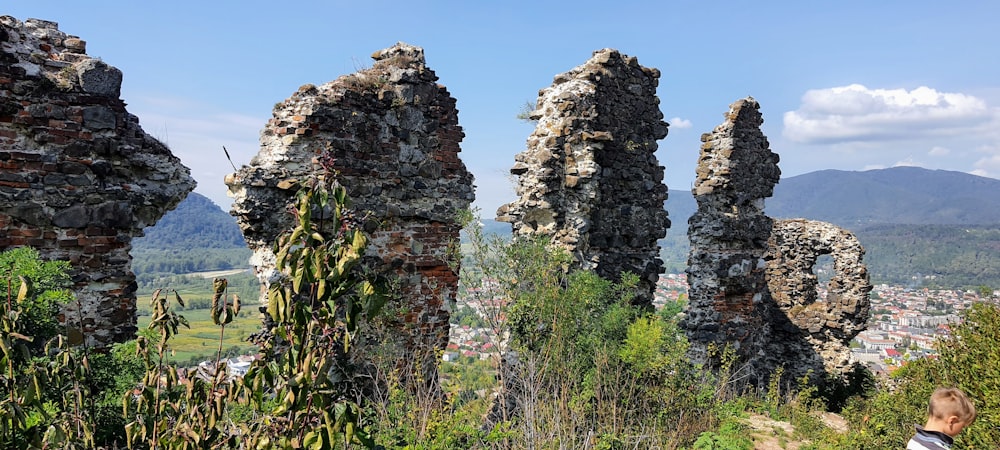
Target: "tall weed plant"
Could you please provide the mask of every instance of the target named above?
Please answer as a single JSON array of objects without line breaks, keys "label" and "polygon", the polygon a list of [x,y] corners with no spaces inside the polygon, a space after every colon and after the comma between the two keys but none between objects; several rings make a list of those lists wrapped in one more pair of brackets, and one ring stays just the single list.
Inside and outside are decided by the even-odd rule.
[{"label": "tall weed plant", "polygon": [[[168,362],[171,340],[188,324],[172,307],[185,305],[180,293],[156,291],[152,297],[150,329],[135,340],[99,354],[88,350],[83,330],[55,326],[58,309],[70,298],[66,263],[41,263],[37,253],[27,248],[0,253],[0,273],[8,294],[0,303],[0,383],[4,388],[0,404],[0,446],[7,448],[132,448],[169,449],[220,448],[334,448],[375,447],[363,426],[354,342],[359,339],[360,325],[376,314],[388,296],[382,276],[368,272],[361,261],[368,241],[348,205],[346,190],[331,177],[320,176],[302,181],[295,203],[296,226],[280,236],[275,244],[277,268],[286,278],[271,285],[267,312],[273,325],[258,358],[243,378],[230,378],[223,356],[223,340],[227,327],[240,312],[240,298],[228,293],[226,279],[217,279],[213,285],[212,319],[219,329],[219,345],[214,365],[184,370]],[[116,392],[117,418],[108,416],[109,392]]]},{"label": "tall weed plant", "polygon": [[716,395],[713,376],[690,364],[686,356],[687,344],[673,314],[661,315],[649,309],[632,306],[638,277],[625,273],[619,283],[607,281],[588,271],[572,270],[572,256],[543,237],[521,237],[508,241],[486,234],[470,220],[462,271],[463,295],[485,306],[485,315],[499,341],[496,357],[497,375],[493,406],[487,418],[486,430],[505,430],[498,442],[480,441],[480,448],[674,448],[691,441],[705,428]]}]

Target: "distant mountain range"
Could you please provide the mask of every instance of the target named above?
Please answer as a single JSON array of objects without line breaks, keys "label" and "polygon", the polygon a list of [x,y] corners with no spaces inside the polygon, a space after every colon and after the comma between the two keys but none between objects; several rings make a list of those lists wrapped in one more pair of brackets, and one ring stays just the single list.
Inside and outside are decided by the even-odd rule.
[{"label": "distant mountain range", "polygon": [[[805,218],[829,222],[853,230],[879,224],[942,225],[1000,225],[1000,180],[976,176],[961,172],[925,169],[916,167],[895,167],[895,168],[864,171],[823,170],[781,179],[775,189],[772,197],[765,200],[765,212],[773,218]],[[686,232],[687,220],[696,210],[697,206],[689,190],[670,190],[665,206],[672,222],[671,233],[677,231]]]},{"label": "distant mountain range", "polygon": [[[866,249],[865,259],[873,282],[907,285],[953,287],[1000,286],[1000,180],[976,176],[961,172],[925,169],[916,167],[896,167],[888,169],[861,171],[824,170],[781,179],[772,197],[765,200],[765,212],[773,218],[804,218],[829,222],[850,230],[856,234]],[[687,220],[698,208],[690,192],[671,190],[665,205],[672,222],[666,238],[661,241],[661,255],[669,272],[683,271],[688,256]]]},{"label": "distant mountain range", "polygon": [[768,215],[778,218],[801,217],[830,222],[846,228],[875,224],[970,225],[1000,224],[1000,180],[976,176],[961,172],[925,169],[916,167],[897,167],[859,172],[835,170],[823,170],[781,180],[775,188],[774,196],[765,202]]},{"label": "distant mountain range", "polygon": [[[765,200],[765,212],[773,218],[804,218],[829,222],[850,230],[856,234],[866,249],[866,259],[873,282],[901,285],[953,287],[1000,286],[1000,181],[959,172],[908,167],[861,171],[824,170],[782,179],[775,188],[774,196]],[[681,273],[686,268],[689,245],[687,237],[687,220],[698,209],[692,194],[686,190],[671,190],[665,205],[672,223],[665,239],[660,241],[662,258],[669,273]],[[510,225],[500,223],[486,228],[509,234]]]},{"label": "distant mountain range", "polygon": [[[874,282],[949,287],[1000,286],[1000,181],[958,172],[907,167],[862,171],[825,170],[782,179],[776,187],[774,196],[766,200],[765,213],[774,218],[805,218],[830,222],[853,231],[867,250],[866,259]],[[154,227],[147,229],[146,236],[133,241],[135,266],[150,267],[146,257],[165,259],[165,254],[176,255],[188,254],[212,261],[194,261],[201,270],[216,270],[213,264],[236,267],[245,266],[248,253],[234,218],[203,196],[193,193]],[[661,255],[669,272],[682,272],[686,266],[688,243],[686,234],[687,220],[697,208],[690,191],[672,189],[665,205],[672,223],[665,239],[661,241]],[[485,231],[504,235],[511,233],[509,224],[483,219]]]}]

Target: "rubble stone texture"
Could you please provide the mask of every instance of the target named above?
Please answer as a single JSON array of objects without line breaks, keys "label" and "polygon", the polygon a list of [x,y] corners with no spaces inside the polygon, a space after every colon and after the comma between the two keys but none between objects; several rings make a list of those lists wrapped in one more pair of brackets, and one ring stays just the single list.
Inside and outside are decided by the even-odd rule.
[{"label": "rubble stone texture", "polygon": [[699,208],[689,220],[690,251],[688,264],[689,306],[685,322],[692,350],[699,362],[709,360],[707,345],[714,344],[721,348],[730,343],[743,361],[755,361],[762,357],[771,326],[770,319],[775,313],[767,288],[764,258],[773,221],[764,214],[764,199],[772,195],[774,185],[779,181],[778,155],[770,151],[768,140],[759,129],[763,121],[756,101],[746,98],[731,105],[724,123],[715,128],[712,133],[703,135],[693,194]]},{"label": "rubble stone texture", "polygon": [[458,123],[456,103],[431,69],[426,66],[423,49],[401,43],[373,54],[374,66],[319,86],[305,85],[286,100],[276,105],[271,119],[261,133],[259,154],[225,181],[235,201],[232,210],[253,253],[251,262],[265,286],[277,279],[272,243],[276,236],[293,224],[288,208],[295,192],[283,182],[304,178],[317,170],[313,160],[332,156],[340,183],[347,188],[354,210],[370,213],[382,226],[371,230],[369,252],[394,269],[400,285],[399,304],[389,305],[399,313],[401,333],[409,362],[424,364],[424,373],[436,372],[437,353],[447,345],[450,311],[457,294],[458,280],[457,261],[451,261],[448,248],[459,241],[458,212],[468,209],[474,198],[473,178],[459,158],[460,143],[465,135]]},{"label": "rubble stone texture", "polygon": [[[828,223],[802,220],[774,221],[764,213],[764,202],[780,179],[779,156],[770,150],[768,140],[759,129],[763,122],[758,103],[750,97],[731,104],[725,122],[703,137],[693,194],[699,209],[689,220],[690,253],[688,270],[689,306],[683,325],[692,344],[691,352],[697,361],[718,364],[719,353],[710,354],[710,346],[720,350],[729,344],[735,351],[749,383],[764,384],[778,367],[784,367],[786,376],[798,378],[813,370],[812,376],[822,381],[824,374],[843,374],[849,367],[849,341],[862,330],[868,316],[870,283],[862,258],[864,252],[856,238],[848,232]],[[830,295],[824,300],[818,300],[816,278],[812,271],[819,255],[831,254],[837,274],[829,284]]]},{"label": "rubble stone texture", "polygon": [[85,41],[60,31],[56,23],[31,18],[22,22],[10,16],[0,17],[0,234],[0,248],[35,246],[44,258],[70,261],[75,292],[82,308],[71,305],[63,312],[68,326],[83,333],[90,343],[99,345],[132,338],[136,330],[135,277],[130,268],[131,241],[179,203],[196,186],[188,171],[163,143],[143,132],[137,117],[128,113],[120,96],[122,71],[85,54]]},{"label": "rubble stone texture", "polygon": [[640,66],[636,59],[609,48],[595,52],[586,63],[555,77],[553,85],[540,91],[531,119],[537,120],[537,126],[527,141],[527,149],[516,156],[511,173],[519,178],[515,189],[519,200],[499,207],[497,220],[511,223],[514,235],[546,235],[573,254],[579,268],[594,271],[606,279],[618,280],[622,272],[629,271],[640,276],[640,304],[650,304],[659,275],[664,271],[657,240],[663,238],[670,224],[664,205],[668,187],[663,183],[664,169],[656,159],[657,141],[667,136],[668,125],[663,119],[656,93],[660,71]]},{"label": "rubble stone texture", "polygon": [[[853,234],[829,223],[802,219],[774,220],[769,246],[766,269],[768,286],[774,301],[787,319],[786,326],[773,328],[771,342],[778,345],[768,354],[781,354],[786,359],[773,361],[771,365],[780,364],[796,367],[810,367],[806,361],[797,361],[806,355],[817,354],[829,373],[843,373],[851,367],[849,343],[856,335],[865,329],[870,310],[869,292],[872,288],[863,258],[865,250]],[[821,255],[829,255],[833,258],[834,275],[827,284],[826,299],[818,299],[818,280],[812,269]],[[803,339],[809,346],[802,348],[796,347]]]}]

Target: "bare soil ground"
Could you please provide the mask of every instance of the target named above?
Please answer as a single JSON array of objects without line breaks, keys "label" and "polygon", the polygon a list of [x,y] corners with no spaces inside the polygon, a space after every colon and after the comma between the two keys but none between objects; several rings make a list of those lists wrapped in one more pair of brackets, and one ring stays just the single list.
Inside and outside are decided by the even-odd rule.
[{"label": "bare soil ground", "polygon": [[[809,442],[798,440],[795,436],[795,429],[790,423],[775,420],[760,414],[753,414],[745,420],[749,427],[755,450],[796,450]],[[822,413],[821,418],[827,427],[841,433],[847,432],[849,428],[847,423],[841,416],[831,413]]]}]

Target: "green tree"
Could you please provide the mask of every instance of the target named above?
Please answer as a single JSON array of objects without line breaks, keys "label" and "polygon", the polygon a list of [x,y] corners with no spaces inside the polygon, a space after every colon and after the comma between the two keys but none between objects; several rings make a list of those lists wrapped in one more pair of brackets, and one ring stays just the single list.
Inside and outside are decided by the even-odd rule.
[{"label": "green tree", "polygon": [[6,285],[9,300],[11,295],[21,289],[21,283],[26,282],[27,290],[26,295],[16,308],[20,311],[18,315],[18,327],[23,333],[34,338],[28,343],[32,355],[38,355],[42,350],[46,342],[57,335],[62,331],[59,321],[60,309],[73,298],[70,289],[72,282],[68,274],[70,267],[68,261],[43,261],[37,250],[30,247],[21,247],[0,253],[0,277]]},{"label": "green tree", "polygon": [[4,394],[0,401],[0,444],[5,448],[32,448],[44,445],[88,447],[94,445],[94,427],[89,418],[95,411],[91,395],[92,387],[85,382],[91,369],[87,347],[71,349],[66,339],[59,334],[58,314],[60,307],[72,297],[67,288],[70,283],[66,262],[40,260],[37,250],[24,247],[0,253],[0,274],[7,290],[6,298],[0,305],[0,362],[3,368],[0,380]]}]

